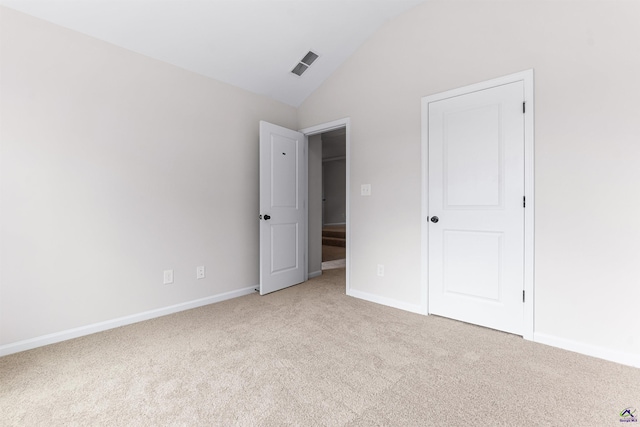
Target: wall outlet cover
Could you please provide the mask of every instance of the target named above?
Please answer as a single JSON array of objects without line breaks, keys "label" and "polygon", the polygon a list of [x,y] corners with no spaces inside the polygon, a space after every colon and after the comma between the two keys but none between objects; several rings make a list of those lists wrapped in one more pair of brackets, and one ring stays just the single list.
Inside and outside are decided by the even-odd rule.
[{"label": "wall outlet cover", "polygon": [[172,284],[174,280],[173,275],[173,270],[165,270],[163,274],[163,284]]}]

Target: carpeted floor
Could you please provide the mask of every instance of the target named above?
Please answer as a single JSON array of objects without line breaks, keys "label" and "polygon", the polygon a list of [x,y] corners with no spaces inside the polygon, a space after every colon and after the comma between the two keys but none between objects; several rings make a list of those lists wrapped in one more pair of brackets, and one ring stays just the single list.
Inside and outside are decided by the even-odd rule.
[{"label": "carpeted floor", "polygon": [[342,259],[346,258],[346,248],[344,247],[333,246],[327,245],[322,245],[322,262],[324,262]]},{"label": "carpeted floor", "polygon": [[336,269],[300,285],[265,296],[252,295],[9,356],[0,358],[0,425],[5,426],[232,426],[332,425],[339,426],[618,426],[620,411],[629,406],[640,408],[640,370],[526,341],[518,337],[434,316],[425,317],[345,296],[344,269]]}]

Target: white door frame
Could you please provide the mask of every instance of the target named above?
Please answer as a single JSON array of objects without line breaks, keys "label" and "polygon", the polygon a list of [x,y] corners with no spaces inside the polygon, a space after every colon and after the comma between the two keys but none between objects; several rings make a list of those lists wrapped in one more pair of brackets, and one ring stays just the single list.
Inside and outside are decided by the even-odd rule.
[{"label": "white door frame", "polygon": [[[350,262],[351,258],[350,253],[350,201],[350,118],[344,118],[333,121],[302,129],[298,131],[302,133],[307,137],[318,134],[341,128],[345,128],[346,170],[346,204],[345,208],[346,234],[346,243],[345,247],[346,253],[346,294],[350,295]],[[307,265],[306,270],[308,272],[308,240],[305,249],[305,261]]]},{"label": "white door frame", "polygon": [[493,87],[522,81],[524,85],[525,113],[524,117],[525,169],[525,191],[526,205],[524,219],[525,246],[524,251],[524,286],[525,294],[523,328],[523,339],[533,340],[534,326],[534,214],[535,210],[534,173],[534,70],[530,69],[521,72],[428,96],[422,98],[421,126],[422,154],[422,187],[421,196],[422,200],[421,219],[421,305],[424,314],[428,315],[428,267],[428,245],[429,239],[428,204],[429,126],[429,103],[486,89]]}]

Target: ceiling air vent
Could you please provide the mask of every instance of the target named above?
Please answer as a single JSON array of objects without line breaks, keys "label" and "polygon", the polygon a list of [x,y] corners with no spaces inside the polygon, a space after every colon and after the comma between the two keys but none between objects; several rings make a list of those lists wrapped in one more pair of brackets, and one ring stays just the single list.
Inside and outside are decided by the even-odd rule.
[{"label": "ceiling air vent", "polygon": [[309,51],[304,57],[301,61],[303,63],[309,66],[318,58],[318,55],[311,51]]},{"label": "ceiling air vent", "polygon": [[294,68],[291,72],[297,76],[301,76],[309,67],[309,66],[320,56],[310,50]]},{"label": "ceiling air vent", "polygon": [[291,72],[299,76],[300,76],[307,70],[308,66],[302,63],[298,63],[295,67]]}]

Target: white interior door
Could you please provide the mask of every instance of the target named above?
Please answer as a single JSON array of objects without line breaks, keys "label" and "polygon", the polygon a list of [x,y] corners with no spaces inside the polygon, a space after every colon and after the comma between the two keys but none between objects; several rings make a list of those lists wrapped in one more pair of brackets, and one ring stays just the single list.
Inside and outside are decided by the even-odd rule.
[{"label": "white interior door", "polygon": [[260,294],[263,295],[306,281],[305,249],[306,245],[307,219],[306,197],[307,181],[306,138],[304,134],[269,123],[261,121],[260,126]]},{"label": "white interior door", "polygon": [[428,253],[428,301],[430,313],[521,335],[523,331],[524,248],[524,116],[523,111],[524,87],[522,82],[516,82],[428,103],[429,192],[428,199],[429,224]]}]

